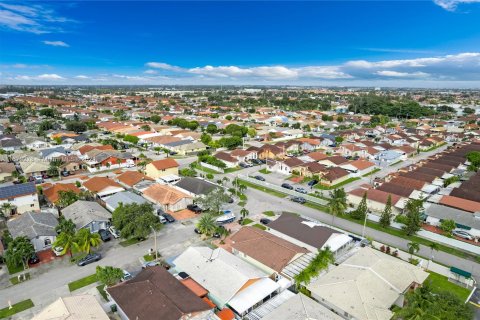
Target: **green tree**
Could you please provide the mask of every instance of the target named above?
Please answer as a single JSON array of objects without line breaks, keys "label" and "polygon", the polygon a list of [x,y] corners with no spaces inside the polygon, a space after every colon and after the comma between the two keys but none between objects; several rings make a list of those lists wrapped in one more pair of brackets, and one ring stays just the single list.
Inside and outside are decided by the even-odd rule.
[{"label": "green tree", "polygon": [[230,198],[223,188],[216,188],[207,193],[202,199],[201,197],[198,201],[201,205],[204,208],[208,208],[212,213],[217,214],[219,213],[222,206],[230,200]]},{"label": "green tree", "polygon": [[59,234],[64,233],[75,234],[76,227],[74,222],[70,219],[66,219],[66,218],[62,216],[59,220],[59,224],[55,227],[55,231]]},{"label": "green tree", "polygon": [[65,208],[79,200],[79,195],[73,191],[71,190],[62,190],[58,192],[58,199],[56,203],[60,208]]},{"label": "green tree", "polygon": [[147,203],[140,204],[134,203],[125,205],[121,203],[119,207],[116,208],[112,214],[112,221],[114,226],[120,233],[122,238],[128,239],[132,238],[137,239],[144,239],[151,233],[152,229],[159,230],[161,229],[162,225],[159,221],[158,217],[154,214],[154,210],[151,204]]},{"label": "green tree", "polygon": [[12,203],[6,202],[2,204],[0,208],[2,217],[4,220],[10,217],[13,207]]},{"label": "green tree", "polygon": [[452,231],[456,228],[456,224],[455,221],[448,219],[446,220],[442,220],[440,225],[440,229],[445,232],[445,233],[447,236],[451,236],[452,235]]},{"label": "green tree", "polygon": [[96,272],[97,280],[99,281],[108,287],[116,284],[120,282],[123,276],[123,271],[122,269],[110,266],[100,267],[102,266],[97,266],[96,268]]},{"label": "green tree", "polygon": [[383,211],[381,215],[379,223],[384,228],[390,226],[392,215],[393,217],[392,210],[392,201],[391,196],[389,193],[387,200],[387,202]]},{"label": "green tree", "polygon": [[211,236],[216,232],[217,228],[216,222],[214,217],[211,213],[206,213],[200,218],[196,226],[199,231],[203,234],[208,235],[206,236]]},{"label": "green tree", "polygon": [[440,247],[439,246],[437,243],[431,242],[429,245],[429,247],[431,250],[430,258],[427,264],[426,270],[428,270],[430,261],[431,259],[433,262],[433,257],[434,257],[433,253],[434,251],[438,251]]},{"label": "green tree", "polygon": [[50,161],[50,166],[48,170],[49,175],[58,175],[60,179],[61,175],[61,169],[65,164],[65,163],[62,159],[58,158],[56,158]]},{"label": "green tree", "polygon": [[359,204],[356,210],[352,211],[351,216],[355,219],[360,220],[364,220],[366,215],[367,215],[368,210],[367,203],[367,193],[365,192],[360,203]]},{"label": "green tree", "polygon": [[150,117],[150,121],[151,121],[156,124],[157,124],[161,121],[161,117],[158,115],[153,115]]},{"label": "green tree", "polygon": [[27,267],[27,262],[32,256],[35,252],[34,248],[32,244],[28,238],[24,236],[21,236],[14,239],[10,242],[7,250],[4,255],[6,262],[9,266],[16,267],[23,265],[24,269]]},{"label": "green tree", "polygon": [[468,168],[471,171],[477,171],[480,166],[480,151],[471,151],[466,154],[466,156],[467,160],[471,163],[470,164]]},{"label": "green tree", "polygon": [[73,253],[79,252],[80,248],[78,244],[77,239],[73,233],[66,232],[62,232],[57,236],[56,240],[53,244],[54,247],[59,247],[63,248],[62,252],[61,253],[62,255],[68,252],[71,257],[73,256]]},{"label": "green tree", "polygon": [[297,288],[304,284],[307,285],[310,283],[311,279],[319,275],[320,272],[325,269],[335,261],[334,256],[332,252],[328,246],[325,249],[319,250],[317,254],[307,267],[294,277],[296,284]]},{"label": "green tree", "polygon": [[141,128],[142,130],[146,131],[150,131],[151,129],[151,127],[149,125],[145,124],[146,125],[142,125]]},{"label": "green tree", "polygon": [[418,243],[412,241],[407,244],[408,250],[408,251],[411,255],[410,259],[412,259],[414,254],[419,251],[420,248]]},{"label": "green tree", "polygon": [[245,219],[249,214],[249,210],[245,209],[247,208],[242,208],[240,211],[240,213],[242,217],[243,218]]},{"label": "green tree", "polygon": [[422,224],[421,214],[420,210],[423,206],[423,201],[421,200],[410,199],[406,204],[404,209],[406,213],[405,215],[406,219],[405,220],[405,224],[403,227],[404,232],[409,236],[416,234],[421,228]]},{"label": "green tree", "polygon": [[66,123],[66,128],[68,131],[72,131],[76,133],[79,133],[84,132],[88,130],[87,124],[81,121],[70,121]]},{"label": "green tree", "polygon": [[347,203],[345,190],[342,188],[338,188],[330,192],[330,197],[328,200],[328,211],[332,216],[332,226],[333,224],[336,216],[344,214],[345,211],[347,207]]},{"label": "green tree", "polygon": [[129,142],[135,145],[137,145],[140,139],[138,137],[130,135],[126,135],[123,139],[123,141]]},{"label": "green tree", "polygon": [[257,130],[256,132],[255,128],[250,127],[249,126],[248,131],[247,133],[250,138],[254,138],[257,134]]},{"label": "green tree", "polygon": [[206,132],[210,134],[214,134],[218,132],[217,126],[214,124],[208,124],[206,128]]},{"label": "green tree", "polygon": [[77,232],[75,236],[79,249],[83,252],[90,253],[92,247],[98,247],[101,243],[100,235],[97,233],[91,233],[89,229],[85,228],[82,228]]}]

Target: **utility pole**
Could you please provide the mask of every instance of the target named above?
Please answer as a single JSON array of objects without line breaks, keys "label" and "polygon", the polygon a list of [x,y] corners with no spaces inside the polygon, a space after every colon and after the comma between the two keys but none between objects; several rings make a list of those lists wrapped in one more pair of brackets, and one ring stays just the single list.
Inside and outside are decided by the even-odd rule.
[{"label": "utility pole", "polygon": [[157,241],[157,236],[156,231],[152,226],[150,226],[154,233],[154,243],[155,257],[155,261],[159,260],[158,259]]},{"label": "utility pole", "polygon": [[365,215],[363,227],[362,234],[362,238],[364,238],[365,234],[366,224],[368,215],[368,211]]}]

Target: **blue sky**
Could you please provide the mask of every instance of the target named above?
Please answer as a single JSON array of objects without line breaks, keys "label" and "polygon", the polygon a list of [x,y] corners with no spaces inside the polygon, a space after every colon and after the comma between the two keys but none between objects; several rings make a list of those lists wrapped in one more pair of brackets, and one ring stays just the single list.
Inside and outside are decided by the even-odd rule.
[{"label": "blue sky", "polygon": [[235,1],[189,2],[139,1],[29,2],[12,2],[0,1],[0,83],[5,84],[251,84],[399,86],[438,87],[480,87],[480,5],[479,0],[391,1],[245,2]]}]

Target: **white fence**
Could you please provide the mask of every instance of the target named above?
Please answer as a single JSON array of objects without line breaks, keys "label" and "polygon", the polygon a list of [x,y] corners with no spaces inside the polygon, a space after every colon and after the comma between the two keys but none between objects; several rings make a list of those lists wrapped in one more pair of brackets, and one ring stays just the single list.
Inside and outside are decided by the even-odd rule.
[{"label": "white fence", "polygon": [[262,181],[243,175],[238,174],[238,179],[244,180],[250,183],[263,187],[288,195],[296,196],[300,196],[302,197],[309,202],[315,203],[321,205],[327,205],[327,201],[323,199],[300,193],[293,190],[290,190],[277,185]]},{"label": "white fence", "polygon": [[220,173],[224,173],[224,169],[218,167],[204,162],[200,162],[200,165],[203,167],[205,167]]}]

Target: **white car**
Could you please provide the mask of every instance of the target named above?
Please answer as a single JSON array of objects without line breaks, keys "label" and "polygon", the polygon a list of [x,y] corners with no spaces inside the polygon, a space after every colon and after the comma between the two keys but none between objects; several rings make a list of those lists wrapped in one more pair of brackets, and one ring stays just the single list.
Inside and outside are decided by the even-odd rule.
[{"label": "white car", "polygon": [[452,234],[458,237],[468,240],[474,240],[474,237],[472,235],[465,231],[461,230],[453,230]]},{"label": "white car", "polygon": [[60,256],[64,255],[63,251],[64,249],[63,247],[57,246],[58,247],[53,247],[52,250],[56,256]]},{"label": "white car", "polygon": [[120,235],[119,233],[114,226],[110,226],[108,229],[114,238],[117,239],[121,236]]},{"label": "white car", "polygon": [[128,271],[124,270],[123,271],[123,276],[121,280],[124,281],[125,281],[129,280],[133,278],[131,274]]}]

